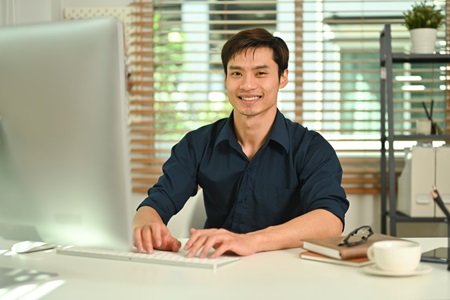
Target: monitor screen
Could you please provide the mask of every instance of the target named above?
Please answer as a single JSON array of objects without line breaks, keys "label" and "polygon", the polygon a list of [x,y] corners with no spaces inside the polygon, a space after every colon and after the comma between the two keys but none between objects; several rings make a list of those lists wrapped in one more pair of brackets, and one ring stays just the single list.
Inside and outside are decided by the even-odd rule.
[{"label": "monitor screen", "polygon": [[124,43],[121,23],[112,17],[85,20],[65,21],[0,27],[0,238],[39,241],[64,245],[103,247],[131,246],[131,217],[134,212],[130,206],[131,189],[128,130],[128,108],[125,84]]}]

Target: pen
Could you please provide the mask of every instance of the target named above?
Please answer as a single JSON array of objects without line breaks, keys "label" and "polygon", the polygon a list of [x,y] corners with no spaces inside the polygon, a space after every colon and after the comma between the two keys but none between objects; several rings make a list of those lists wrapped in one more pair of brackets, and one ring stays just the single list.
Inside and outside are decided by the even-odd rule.
[{"label": "pen", "polygon": [[432,121],[432,117],[428,111],[427,107],[426,106],[425,102],[422,102],[422,105],[425,111],[427,118],[431,121]]},{"label": "pen", "polygon": [[430,119],[432,122],[433,118],[433,111],[434,101],[432,98],[431,102],[430,113]]},{"label": "pen", "polygon": [[450,221],[450,213],[447,208],[446,208],[444,203],[440,196],[440,195],[436,187],[434,185],[433,188],[432,195],[433,199],[439,207],[444,213],[449,221]]}]

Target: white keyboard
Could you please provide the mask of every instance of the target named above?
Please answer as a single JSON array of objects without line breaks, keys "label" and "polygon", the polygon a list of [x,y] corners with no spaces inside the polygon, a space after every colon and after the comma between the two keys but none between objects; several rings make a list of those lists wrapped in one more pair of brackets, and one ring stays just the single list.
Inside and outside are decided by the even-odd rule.
[{"label": "white keyboard", "polygon": [[55,249],[57,254],[107,259],[149,263],[156,264],[174,265],[179,266],[192,267],[212,269],[215,270],[220,267],[239,260],[239,257],[229,256],[221,256],[215,259],[192,257],[194,258],[187,258],[185,252],[180,252],[176,253],[174,252],[154,250],[154,254],[147,254],[130,251],[109,250],[105,249],[98,249],[79,247],[59,247]]}]

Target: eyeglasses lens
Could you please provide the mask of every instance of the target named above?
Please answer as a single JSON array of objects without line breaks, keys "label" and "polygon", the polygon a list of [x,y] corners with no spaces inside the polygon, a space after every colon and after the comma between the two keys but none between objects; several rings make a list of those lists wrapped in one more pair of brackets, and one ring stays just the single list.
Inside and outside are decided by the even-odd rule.
[{"label": "eyeglasses lens", "polygon": [[370,229],[367,227],[362,227],[353,235],[349,238],[348,243],[357,243],[361,241],[366,240],[371,234]]}]

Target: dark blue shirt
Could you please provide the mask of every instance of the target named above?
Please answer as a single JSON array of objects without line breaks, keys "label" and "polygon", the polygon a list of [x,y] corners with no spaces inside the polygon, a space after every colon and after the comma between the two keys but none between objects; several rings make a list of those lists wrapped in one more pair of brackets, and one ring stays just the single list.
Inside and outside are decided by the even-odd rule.
[{"label": "dark blue shirt", "polygon": [[245,233],[284,223],[296,217],[316,209],[324,209],[334,214],[344,223],[344,217],[349,205],[345,192],[341,186],[342,168],[333,148],[321,135],[287,119],[278,111],[274,124],[267,140],[250,161],[238,143],[233,124],[233,112],[230,117],[190,132],[172,149],[171,156],[163,166],[163,174],[158,181],[148,192],[148,197],[140,204],[153,207],[159,214],[165,223],[183,207],[189,197],[196,194],[199,185],[203,190],[207,219],[204,228],[224,228],[237,233]]}]

